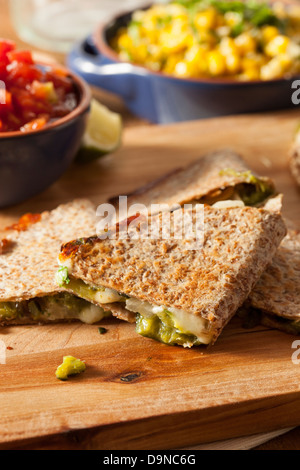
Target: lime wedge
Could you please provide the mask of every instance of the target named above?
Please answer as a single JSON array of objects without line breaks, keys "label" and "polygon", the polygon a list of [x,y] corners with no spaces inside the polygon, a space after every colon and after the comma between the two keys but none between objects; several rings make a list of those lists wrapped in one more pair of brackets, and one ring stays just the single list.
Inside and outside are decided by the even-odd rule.
[{"label": "lime wedge", "polygon": [[91,107],[86,129],[83,139],[81,147],[76,157],[76,162],[86,163],[113,152],[121,145],[122,135],[122,120],[119,114],[111,111],[105,106],[93,99],[91,103]]}]

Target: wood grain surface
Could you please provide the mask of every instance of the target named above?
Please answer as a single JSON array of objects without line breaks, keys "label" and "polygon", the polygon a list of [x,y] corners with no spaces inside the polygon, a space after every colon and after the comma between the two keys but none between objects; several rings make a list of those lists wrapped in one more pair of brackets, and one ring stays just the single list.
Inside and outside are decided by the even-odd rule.
[{"label": "wood grain surface", "polygon": [[[0,448],[53,449],[101,449],[176,448],[299,425],[300,421],[299,396],[299,367],[291,362],[293,336],[259,327],[254,330],[244,330],[236,317],[225,330],[217,344],[210,350],[195,349],[191,351],[168,347],[137,336],[132,326],[118,321],[108,321],[108,335],[100,336],[96,327],[79,324],[8,328],[2,331],[0,338],[8,348],[6,365],[0,365]],[[0,225],[4,227],[24,212],[49,209],[74,197],[90,197],[97,204],[103,202],[107,196],[130,190],[172,168],[183,165],[207,151],[224,146],[232,146],[243,154],[255,169],[274,178],[279,188],[285,194],[284,213],[299,228],[299,211],[300,193],[291,177],[287,168],[286,156],[299,115],[297,111],[270,115],[220,119],[156,129],[129,113],[118,98],[100,90],[94,90],[95,96],[112,109],[122,114],[125,128],[123,148],[117,153],[87,167],[72,166],[56,184],[39,196],[19,206],[1,212]],[[74,354],[87,361],[88,368],[85,374],[66,383],[57,382],[54,373],[64,354]],[[262,449],[300,449],[300,432],[298,428],[258,448]],[[19,46],[24,46],[13,30],[8,13],[8,0],[0,0],[0,36],[17,40]],[[56,59],[63,62],[64,56],[55,55]]]},{"label": "wood grain surface", "polygon": [[[132,325],[110,320],[107,326],[109,333],[100,337],[97,327],[78,324],[7,328],[1,331],[1,338],[9,348],[6,365],[0,365],[0,441],[2,446],[25,444],[33,439],[47,437],[38,443],[40,447],[59,446],[66,448],[78,447],[78,439],[82,448],[121,449],[175,448],[294,426],[300,422],[300,368],[291,361],[293,336],[261,327],[251,330],[242,329],[240,319],[235,318],[225,330],[215,346],[209,349],[196,348],[192,350],[166,346],[137,336]],[[284,195],[284,215],[300,229],[299,211],[300,193],[287,168],[287,154],[299,116],[298,111],[271,114],[222,118],[165,126],[146,126],[125,129],[123,144],[119,151],[93,164],[85,166],[73,165],[60,180],[44,193],[21,205],[2,211],[0,221],[2,228],[24,212],[50,209],[75,197],[89,197],[98,205],[114,194],[123,194],[171,169],[185,164],[211,150],[229,146],[240,152],[257,172],[272,177]],[[59,382],[55,377],[55,370],[67,353],[85,360],[87,364],[87,373],[66,383]],[[77,435],[74,442],[72,431]],[[61,436],[56,443],[56,434]]]}]

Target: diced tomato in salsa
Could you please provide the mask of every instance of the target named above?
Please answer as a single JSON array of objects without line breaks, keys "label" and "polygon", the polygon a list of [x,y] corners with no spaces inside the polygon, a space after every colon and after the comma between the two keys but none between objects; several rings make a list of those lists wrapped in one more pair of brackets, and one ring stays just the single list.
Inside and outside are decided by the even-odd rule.
[{"label": "diced tomato in salsa", "polygon": [[47,123],[47,119],[45,116],[44,118],[40,117],[40,118],[35,119],[25,124],[21,129],[22,132],[26,132],[43,128],[46,124]]},{"label": "diced tomato in salsa", "polygon": [[5,39],[0,39],[0,56],[4,56],[8,53],[16,48],[16,44],[12,41]]},{"label": "diced tomato in salsa", "polygon": [[49,122],[62,117],[71,112],[78,105],[78,99],[75,87],[72,79],[63,67],[53,66],[42,67],[34,62],[31,51],[16,50],[16,46],[14,42],[4,39],[0,39],[0,79],[5,85],[5,103],[0,105],[0,133],[14,131],[28,132],[43,128]]},{"label": "diced tomato in salsa", "polygon": [[7,56],[10,62],[16,61],[20,63],[33,64],[34,64],[33,58],[32,57],[32,53],[29,51],[20,51],[14,50],[7,53]]}]

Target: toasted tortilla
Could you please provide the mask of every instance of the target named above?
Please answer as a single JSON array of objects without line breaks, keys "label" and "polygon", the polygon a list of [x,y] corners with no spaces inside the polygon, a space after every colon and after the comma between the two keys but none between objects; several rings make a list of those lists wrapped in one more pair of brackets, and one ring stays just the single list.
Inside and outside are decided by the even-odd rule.
[{"label": "toasted tortilla", "polygon": [[[93,204],[87,200],[77,200],[58,207],[52,211],[29,217],[30,224],[19,223],[12,227],[0,244],[0,283],[0,303],[12,302],[17,303],[40,297],[53,296],[65,291],[57,285],[55,278],[58,264],[57,257],[62,243],[74,237],[85,237],[95,232],[96,222],[96,212]],[[18,324],[37,323],[31,318],[18,318],[12,319],[0,317],[0,324]],[[47,318],[42,318],[38,321],[47,321]]]},{"label": "toasted tortilla", "polygon": [[[205,202],[209,204],[213,201],[214,197],[220,195],[221,199],[230,199],[230,193],[229,189],[237,185],[249,182],[249,168],[240,155],[229,149],[225,149],[209,154],[201,158],[184,168],[178,169],[139,189],[130,194],[128,198],[128,206],[135,204],[144,204],[148,207],[152,204],[167,204],[171,206],[182,205],[191,201]],[[273,190],[273,195],[265,200],[262,205],[265,210],[281,213],[283,195],[276,195],[276,191],[274,183],[268,178],[262,177],[257,177],[263,182],[269,185]],[[270,298],[269,290],[273,287],[269,285],[266,273],[259,284],[262,290],[265,282],[265,291],[260,297],[262,304],[262,299]],[[290,295],[286,292],[281,292],[281,302],[298,309],[294,303],[290,304]],[[293,154],[295,163],[297,160],[300,165],[300,140],[297,146],[295,144]],[[262,322],[270,323],[268,315],[261,312],[260,317]],[[112,198],[111,202],[117,205],[119,198]],[[282,256],[282,251],[281,249],[278,256]],[[274,315],[276,311],[270,307]],[[271,324],[275,324],[275,316]],[[256,299],[259,293],[256,292]],[[278,322],[282,327],[282,322]],[[287,240],[283,243],[286,244]]]},{"label": "toasted tortilla", "polygon": [[[290,230],[282,242],[272,262],[267,268],[254,288],[249,296],[249,300],[252,307],[259,309],[267,315],[273,316],[272,323],[274,325],[276,320],[275,316],[291,320],[300,320],[300,233],[295,231]],[[284,323],[277,321],[278,326],[282,326]]]},{"label": "toasted tortilla", "polygon": [[[200,202],[210,204],[218,194],[223,192],[227,189],[243,183],[249,183],[250,173],[249,168],[240,155],[229,149],[223,149],[206,155],[184,168],[178,169],[139,189],[128,195],[127,203],[129,207],[135,204],[142,204],[149,208],[153,204],[167,204],[170,208],[183,205],[192,201],[196,200]],[[269,185],[275,191],[274,184],[269,178],[259,177],[261,181]],[[119,195],[110,199],[111,203],[118,207]],[[224,194],[224,199],[231,199]],[[118,218],[122,219],[122,213]]]},{"label": "toasted tortilla", "polygon": [[[109,288],[127,296],[158,306],[163,306],[187,312],[191,319],[200,318],[209,322],[212,344],[216,340],[224,327],[249,295],[252,289],[273,257],[286,231],[285,225],[279,213],[272,212],[261,209],[246,207],[227,210],[213,208],[206,205],[204,209],[205,228],[204,233],[204,243],[202,247],[190,249],[187,241],[173,238],[163,239],[159,237],[155,240],[147,238],[134,239],[120,231],[115,239],[107,238],[102,240],[96,237],[71,242],[63,246],[59,258],[60,264],[67,267],[71,279],[80,280],[88,285]],[[171,224],[180,224],[187,214],[195,225],[195,211],[187,210],[170,213]],[[148,225],[161,224],[163,213],[147,220]],[[64,284],[65,289],[68,290],[68,284]]]}]

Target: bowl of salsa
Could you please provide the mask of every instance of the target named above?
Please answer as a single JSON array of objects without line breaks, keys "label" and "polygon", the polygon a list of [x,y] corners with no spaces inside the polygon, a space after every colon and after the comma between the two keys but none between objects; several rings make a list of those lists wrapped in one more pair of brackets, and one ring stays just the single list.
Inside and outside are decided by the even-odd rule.
[{"label": "bowl of salsa", "polygon": [[85,129],[91,100],[91,95],[89,87],[83,80],[67,69],[59,65],[36,63],[30,50],[18,50],[12,41],[0,39],[0,178],[1,182],[0,193],[0,207],[6,207],[20,202],[31,197],[45,189],[60,177],[74,159],[80,146]]}]

